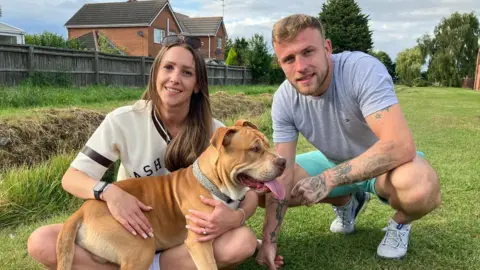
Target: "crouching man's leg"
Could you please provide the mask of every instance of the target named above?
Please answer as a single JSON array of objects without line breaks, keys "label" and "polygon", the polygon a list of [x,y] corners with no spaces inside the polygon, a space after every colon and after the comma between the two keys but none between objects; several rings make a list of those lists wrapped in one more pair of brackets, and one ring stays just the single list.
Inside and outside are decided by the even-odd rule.
[{"label": "crouching man's leg", "polygon": [[[420,157],[424,154],[418,151],[419,155],[413,161],[402,165],[376,178],[354,184],[335,187],[329,194],[327,198],[318,203],[331,203],[336,216],[335,220],[331,223],[330,230],[337,233],[352,233],[358,216],[366,207],[371,195],[375,195],[383,202],[390,205],[396,212],[385,229],[386,233],[377,250],[378,255],[385,258],[401,258],[406,255],[408,244],[411,222],[424,216],[440,205],[441,198],[439,180],[436,172],[426,160]],[[299,181],[308,177],[320,174],[327,169],[336,165],[328,160],[319,150],[297,155],[294,173],[294,185]],[[299,198],[291,197],[289,207],[301,206]],[[265,207],[265,200],[263,196],[259,199],[259,207]]]},{"label": "crouching man's leg", "polygon": [[418,155],[413,161],[402,165],[378,177],[374,183],[374,187],[376,194],[392,207],[396,212],[387,224],[385,236],[378,247],[377,254],[381,257],[386,258],[399,259],[406,255],[407,251],[411,224],[413,221],[421,218],[435,209],[441,204],[441,196],[439,180],[436,172],[426,160]]}]

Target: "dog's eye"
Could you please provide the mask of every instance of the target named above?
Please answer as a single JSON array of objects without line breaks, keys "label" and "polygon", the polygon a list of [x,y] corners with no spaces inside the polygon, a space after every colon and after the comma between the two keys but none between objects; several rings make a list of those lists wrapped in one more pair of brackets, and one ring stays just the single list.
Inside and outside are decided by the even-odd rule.
[{"label": "dog's eye", "polygon": [[255,146],[251,148],[251,151],[257,153],[261,151],[261,148],[259,146]]}]

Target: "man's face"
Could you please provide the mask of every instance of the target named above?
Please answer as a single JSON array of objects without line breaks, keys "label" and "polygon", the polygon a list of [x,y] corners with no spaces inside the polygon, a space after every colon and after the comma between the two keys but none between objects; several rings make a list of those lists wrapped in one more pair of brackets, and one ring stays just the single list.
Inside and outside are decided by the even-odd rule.
[{"label": "man's face", "polygon": [[279,63],[287,78],[299,93],[306,95],[320,96],[327,90],[331,79],[331,62],[330,58],[332,50],[330,40],[323,39],[318,29],[308,28],[299,32],[295,38],[291,41],[278,43],[274,43],[274,50],[278,58]]}]

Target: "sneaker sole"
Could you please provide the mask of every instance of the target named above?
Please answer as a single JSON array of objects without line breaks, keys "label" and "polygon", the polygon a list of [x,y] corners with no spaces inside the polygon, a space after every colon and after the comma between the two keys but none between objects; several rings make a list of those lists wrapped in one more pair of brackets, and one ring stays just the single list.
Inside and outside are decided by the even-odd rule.
[{"label": "sneaker sole", "polygon": [[406,258],[407,254],[403,255],[405,256],[399,257],[386,257],[382,256],[377,253],[376,252],[376,256],[378,259],[387,260],[395,260],[400,261]]}]

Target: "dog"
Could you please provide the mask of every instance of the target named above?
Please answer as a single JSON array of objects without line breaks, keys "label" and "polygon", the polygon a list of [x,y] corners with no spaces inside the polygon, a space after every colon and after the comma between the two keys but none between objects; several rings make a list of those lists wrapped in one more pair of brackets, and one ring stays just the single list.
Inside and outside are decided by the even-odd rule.
[{"label": "dog", "polygon": [[[185,217],[190,209],[211,213],[214,208],[201,202],[200,195],[221,200],[232,208],[236,208],[248,190],[253,189],[260,194],[270,192],[279,199],[284,199],[285,193],[282,185],[275,179],[283,173],[287,162],[271,150],[268,140],[253,124],[245,120],[238,120],[232,127],[219,127],[213,135],[207,148],[191,166],[177,170],[167,175],[128,179],[113,183],[154,209],[145,213],[153,229],[154,238],[144,239],[140,236],[135,236],[129,232],[111,215],[105,202],[94,200],[86,200],[76,212],[67,219],[57,239],[57,270],[71,269],[75,243],[92,253],[94,259],[118,264],[122,270],[135,269],[149,269],[156,251],[166,250],[184,243],[188,249],[197,269],[205,270],[218,269],[213,254],[212,240],[204,242],[194,241],[201,236],[184,228],[188,224],[192,224]],[[225,198],[235,203],[227,204]]]}]

